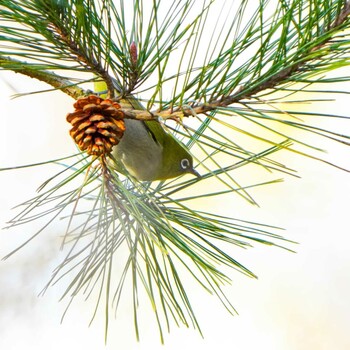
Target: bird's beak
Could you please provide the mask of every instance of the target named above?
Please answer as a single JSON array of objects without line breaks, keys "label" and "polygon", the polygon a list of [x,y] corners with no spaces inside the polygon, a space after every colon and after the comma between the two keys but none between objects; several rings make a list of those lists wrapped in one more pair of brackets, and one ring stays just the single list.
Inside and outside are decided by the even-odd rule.
[{"label": "bird's beak", "polygon": [[198,173],[200,172],[198,172],[193,168],[188,172],[194,175],[199,178],[201,178],[201,175]]}]

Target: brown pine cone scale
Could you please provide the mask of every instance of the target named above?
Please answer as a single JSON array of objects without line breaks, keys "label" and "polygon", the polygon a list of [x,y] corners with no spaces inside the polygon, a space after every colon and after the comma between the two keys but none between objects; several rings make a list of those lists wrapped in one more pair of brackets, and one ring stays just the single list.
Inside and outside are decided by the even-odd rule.
[{"label": "brown pine cone scale", "polygon": [[110,153],[113,147],[118,144],[124,133],[125,129],[125,125],[123,120],[124,114],[120,109],[120,105],[112,100],[102,98],[95,95],[91,95],[80,99],[74,103],[75,111],[68,114],[66,118],[68,122],[72,124],[72,128],[70,134],[78,146],[83,151],[87,151],[88,154],[97,156]]}]

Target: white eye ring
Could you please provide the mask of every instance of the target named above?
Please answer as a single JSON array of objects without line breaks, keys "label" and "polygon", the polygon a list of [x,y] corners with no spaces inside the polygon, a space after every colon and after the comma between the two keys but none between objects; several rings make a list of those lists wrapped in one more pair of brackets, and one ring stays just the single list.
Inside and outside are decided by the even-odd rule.
[{"label": "white eye ring", "polygon": [[182,169],[189,169],[190,167],[190,161],[186,158],[185,158],[181,160],[181,165]]}]

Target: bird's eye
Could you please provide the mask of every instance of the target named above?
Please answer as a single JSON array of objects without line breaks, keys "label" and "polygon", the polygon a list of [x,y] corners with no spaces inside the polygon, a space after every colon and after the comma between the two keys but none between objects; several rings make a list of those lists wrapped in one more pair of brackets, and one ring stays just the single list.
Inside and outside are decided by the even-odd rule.
[{"label": "bird's eye", "polygon": [[189,169],[191,165],[190,166],[190,161],[186,158],[185,158],[181,160],[181,165],[182,169]]}]

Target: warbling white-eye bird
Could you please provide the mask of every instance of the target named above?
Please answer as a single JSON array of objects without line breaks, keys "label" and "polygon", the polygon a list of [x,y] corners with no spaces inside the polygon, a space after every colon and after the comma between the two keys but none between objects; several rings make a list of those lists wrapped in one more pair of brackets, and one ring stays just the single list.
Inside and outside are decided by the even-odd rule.
[{"label": "warbling white-eye bird", "polygon": [[193,159],[191,155],[170,133],[166,132],[158,121],[142,121],[126,119],[125,124],[126,129],[122,138],[118,145],[114,146],[113,157],[120,159],[128,171],[139,180],[145,181],[164,180],[176,177],[186,173],[190,173],[199,176],[193,167]]},{"label": "warbling white-eye bird", "polygon": [[[164,180],[172,178],[188,173],[199,176],[198,172],[193,168],[193,157],[184,146],[177,141],[173,135],[166,131],[159,121],[144,121],[129,119],[125,119],[125,124],[126,130],[118,145],[114,146],[112,154],[115,158],[121,161],[129,173],[139,180],[144,181]],[[134,97],[130,96],[122,102],[139,110],[145,109],[142,106]],[[105,90],[106,86],[102,81],[94,84],[97,91]]]}]

